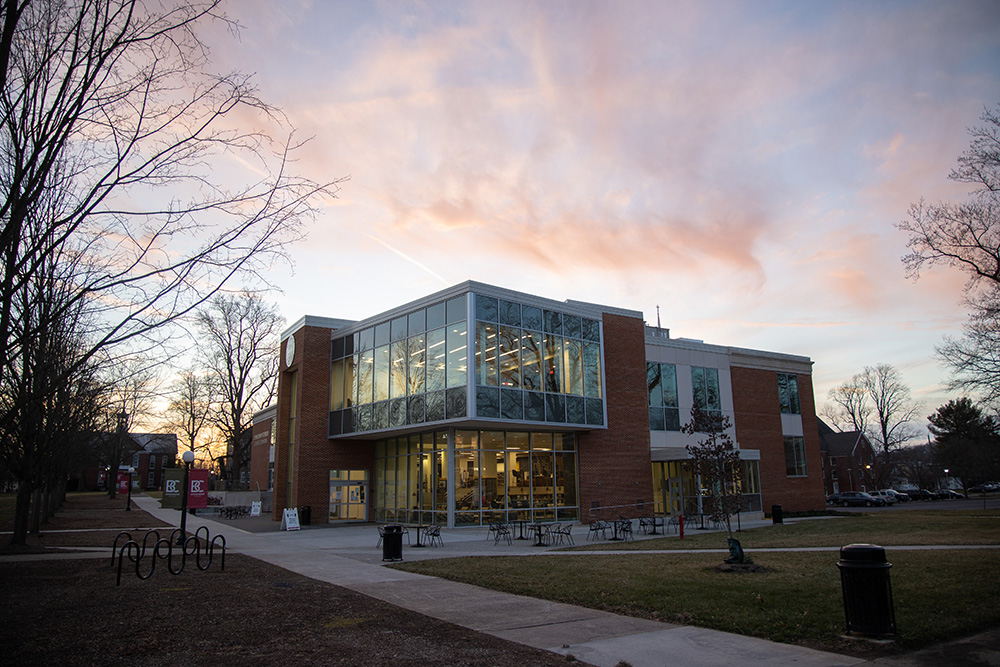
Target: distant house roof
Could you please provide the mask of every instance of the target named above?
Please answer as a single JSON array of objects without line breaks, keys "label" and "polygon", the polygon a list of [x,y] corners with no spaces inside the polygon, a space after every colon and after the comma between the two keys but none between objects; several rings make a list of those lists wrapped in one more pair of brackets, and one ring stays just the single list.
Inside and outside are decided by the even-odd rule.
[{"label": "distant house roof", "polygon": [[162,433],[130,433],[129,436],[141,450],[151,454],[170,454],[176,457],[178,448],[177,441],[177,436],[174,434]]},{"label": "distant house roof", "polygon": [[820,449],[824,456],[852,456],[860,444],[875,452],[866,436],[860,431],[836,432],[821,419],[817,417],[820,439]]}]

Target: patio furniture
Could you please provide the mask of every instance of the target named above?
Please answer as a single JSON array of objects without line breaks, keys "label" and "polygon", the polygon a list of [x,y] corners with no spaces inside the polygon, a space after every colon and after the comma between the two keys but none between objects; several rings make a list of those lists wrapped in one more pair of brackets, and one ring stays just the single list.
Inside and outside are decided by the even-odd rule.
[{"label": "patio furniture", "polygon": [[587,540],[596,539],[600,536],[600,539],[607,539],[606,531],[609,527],[608,523],[603,521],[597,520],[590,524],[588,532]]},{"label": "patio furniture", "polygon": [[443,540],[440,533],[441,527],[440,525],[435,524],[427,527],[424,534],[428,538],[430,546],[443,546]]},{"label": "patio furniture", "polygon": [[506,524],[498,524],[495,531],[493,531],[494,535],[494,544],[495,546],[499,544],[500,540],[505,539],[509,545],[512,545],[512,529]]}]

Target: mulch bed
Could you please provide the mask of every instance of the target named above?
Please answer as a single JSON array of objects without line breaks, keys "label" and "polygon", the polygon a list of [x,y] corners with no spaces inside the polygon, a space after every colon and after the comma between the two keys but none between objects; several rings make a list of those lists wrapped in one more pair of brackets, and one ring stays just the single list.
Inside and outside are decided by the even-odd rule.
[{"label": "mulch bed", "polygon": [[[217,554],[208,570],[199,571],[190,558],[180,575],[171,575],[161,560],[149,580],[139,580],[127,561],[118,587],[110,556],[98,559],[0,563],[0,665],[50,664],[65,665],[217,665],[221,664],[290,665],[565,665],[567,658],[510,642],[411,612],[334,585],[316,581],[243,555],[227,554],[224,572]],[[153,527],[159,523],[140,509],[124,513],[124,503],[98,495],[72,496],[65,509],[45,527],[49,530]],[[34,539],[32,550],[50,550],[54,546],[111,546],[117,533],[114,529],[69,533],[50,532]],[[24,551],[4,548],[0,554]]]}]

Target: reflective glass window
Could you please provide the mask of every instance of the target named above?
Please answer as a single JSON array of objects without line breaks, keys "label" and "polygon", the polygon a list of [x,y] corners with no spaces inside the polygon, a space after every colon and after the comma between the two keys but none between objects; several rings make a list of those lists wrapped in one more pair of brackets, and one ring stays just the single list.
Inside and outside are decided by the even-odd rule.
[{"label": "reflective glass window", "polygon": [[587,341],[583,343],[584,367],[584,392],[587,397],[594,398],[598,398],[602,397],[602,373],[600,347],[600,343]]},{"label": "reflective glass window", "polygon": [[425,390],[425,374],[426,360],[425,337],[422,335],[417,335],[410,338],[407,342],[407,393],[410,395],[421,393]]},{"label": "reflective glass window", "polygon": [[407,400],[407,424],[418,424],[424,422],[424,412],[425,396],[422,394],[410,396]]},{"label": "reflective glass window", "polygon": [[499,389],[495,387],[479,386],[476,391],[476,416],[483,418],[500,418],[500,404]]},{"label": "reflective glass window", "polygon": [[407,318],[408,322],[408,335],[412,336],[426,332],[426,311],[422,309],[409,314]]},{"label": "reflective glass window", "polygon": [[528,421],[534,421],[541,422],[545,421],[545,407],[544,394],[537,392],[530,392],[524,392],[524,419]]},{"label": "reflective glass window", "polygon": [[522,328],[529,329],[535,331],[543,331],[543,325],[542,310],[536,307],[524,305],[521,309],[522,321]]},{"label": "reflective glass window", "polygon": [[501,389],[501,417],[508,420],[519,420],[523,419],[523,392],[516,390]]},{"label": "reflective glass window", "polygon": [[390,341],[390,322],[386,322],[375,326],[374,343],[375,347],[377,347],[388,344]]},{"label": "reflective glass window", "polygon": [[789,374],[779,373],[777,375],[778,382],[780,410],[784,414],[800,414],[799,396],[797,384],[797,376]]},{"label": "reflective glass window", "polygon": [[647,375],[648,405],[651,407],[661,407],[663,404],[663,395],[661,379],[660,363],[647,363]]},{"label": "reflective glass window", "polygon": [[582,334],[582,324],[580,316],[568,315],[563,315],[563,334],[568,337],[577,338],[581,338]]},{"label": "reflective glass window", "polygon": [[467,416],[467,399],[465,387],[451,388],[446,390],[445,399],[445,411],[447,419],[452,419],[463,418]]},{"label": "reflective glass window", "polygon": [[544,310],[544,324],[546,333],[562,334],[562,315],[560,312]]},{"label": "reflective glass window", "polygon": [[523,367],[522,376],[522,384],[525,389],[540,391],[543,389],[542,381],[543,369],[543,340],[541,334],[524,330],[521,337],[521,354]]},{"label": "reflective glass window", "polygon": [[440,328],[446,324],[446,312],[445,303],[442,302],[434,305],[427,308],[426,325],[428,330]]},{"label": "reflective glass window", "polygon": [[402,316],[391,321],[390,328],[390,341],[393,342],[401,340],[407,337],[408,331],[407,316]]},{"label": "reflective glass window", "polygon": [[374,374],[375,382],[374,401],[380,401],[385,400],[389,398],[390,358],[389,345],[376,348],[375,353],[375,369]]},{"label": "reflective glass window", "polygon": [[445,394],[443,390],[439,391],[430,392],[425,395],[425,421],[430,422],[441,421],[445,419]]},{"label": "reflective glass window", "polygon": [[334,359],[339,359],[344,356],[345,338],[339,338],[332,341],[331,358]]},{"label": "reflective glass window", "polygon": [[516,328],[500,325],[498,333],[498,342],[500,386],[510,388],[521,388],[521,362],[520,358],[521,344],[520,336],[521,330]]},{"label": "reflective glass window", "polygon": [[374,349],[368,349],[361,352],[359,356],[359,364],[357,369],[358,377],[358,404],[370,404],[373,400],[374,377],[375,373],[374,353]]},{"label": "reflective glass window", "polygon": [[676,375],[676,367],[672,364],[659,364],[661,377],[662,399],[662,406],[678,408],[678,397]]},{"label": "reflective glass window", "polygon": [[445,328],[428,331],[427,338],[427,364],[426,385],[427,391],[433,391],[445,388],[447,351]]},{"label": "reflective glass window", "polygon": [[556,422],[561,423],[566,421],[565,400],[565,396],[561,394],[545,393],[545,417],[547,422]]},{"label": "reflective glass window", "polygon": [[498,340],[497,325],[481,321],[476,322],[476,369],[477,385],[498,386]]},{"label": "reflective glass window", "polygon": [[581,341],[569,338],[565,338],[564,341],[564,388],[565,393],[582,396],[584,392],[583,387],[583,365],[582,346]]},{"label": "reflective glass window", "polygon": [[561,384],[562,380],[562,337],[550,335],[546,334],[544,340],[544,365],[545,381],[544,390],[547,392],[561,392],[562,388]]},{"label": "reflective glass window", "polygon": [[490,297],[477,294],[475,296],[476,319],[484,321],[496,323],[498,320],[498,299],[494,297]]},{"label": "reflective glass window", "polygon": [[447,352],[447,387],[462,386],[467,384],[468,345],[465,321],[447,327],[447,338],[446,342]]},{"label": "reflective glass window", "polygon": [[586,318],[582,318],[582,337],[586,340],[596,342],[600,341],[600,326],[598,321]]},{"label": "reflective glass window", "polygon": [[694,400],[695,405],[703,410],[714,411],[721,410],[718,374],[718,370],[713,368],[692,367],[692,380]]},{"label": "reflective glass window", "polygon": [[330,411],[343,409],[345,405],[344,384],[344,373],[345,359],[337,359],[332,362],[331,370],[330,391]]},{"label": "reflective glass window", "polygon": [[390,397],[395,398],[405,396],[407,392],[407,367],[408,363],[407,354],[407,341],[404,339],[392,343],[390,346]]},{"label": "reflective glass window", "polygon": [[521,327],[521,306],[517,303],[500,300],[499,305],[499,324],[517,327]]},{"label": "reflective glass window", "polygon": [[353,356],[348,356],[344,358],[344,385],[345,407],[350,407],[354,405],[356,393],[356,380],[354,371],[355,365]]},{"label": "reflective glass window", "polygon": [[586,424],[585,413],[585,407],[584,398],[580,396],[571,396],[566,396],[566,419],[568,423]]},{"label": "reflective glass window", "polygon": [[372,350],[375,347],[374,342],[374,328],[369,328],[358,332],[357,336],[356,351]]},{"label": "reflective glass window", "polygon": [[446,305],[446,318],[448,324],[466,320],[467,319],[466,300],[465,294],[448,301]]}]

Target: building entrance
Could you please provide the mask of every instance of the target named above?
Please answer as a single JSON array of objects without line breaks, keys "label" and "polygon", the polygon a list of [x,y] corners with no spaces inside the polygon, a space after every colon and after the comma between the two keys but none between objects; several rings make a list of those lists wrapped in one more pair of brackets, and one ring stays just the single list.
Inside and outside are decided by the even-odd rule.
[{"label": "building entrance", "polygon": [[330,470],[330,504],[329,519],[330,523],[339,522],[363,522],[368,520],[368,470]]}]

